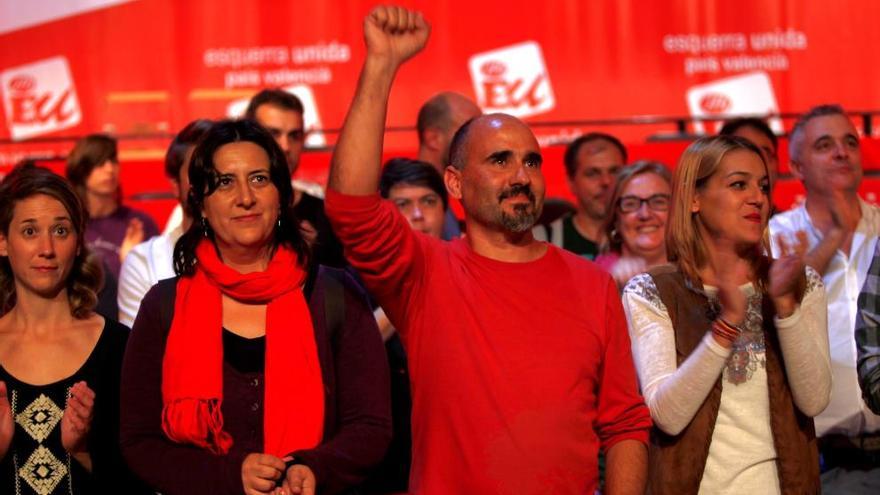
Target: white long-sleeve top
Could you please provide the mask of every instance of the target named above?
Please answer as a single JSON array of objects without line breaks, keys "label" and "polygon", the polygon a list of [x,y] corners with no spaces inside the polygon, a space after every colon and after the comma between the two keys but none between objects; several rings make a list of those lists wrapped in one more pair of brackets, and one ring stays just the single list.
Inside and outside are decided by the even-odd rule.
[{"label": "white long-sleeve top", "polygon": [[[770,427],[769,396],[766,373],[760,296],[750,283],[741,287],[749,301],[744,333],[732,349],[725,349],[715,341],[708,327],[705,338],[678,368],[676,362],[675,337],[669,314],[649,274],[635,276],[624,289],[623,300],[638,374],[645,399],[657,427],[669,434],[678,434],[688,425],[723,372],[721,402],[700,487],[700,493],[779,493],[779,484],[775,461],[776,455]],[[826,305],[823,281],[813,269],[807,268],[807,289],[800,305],[790,317],[775,320],[788,379],[796,406],[809,417],[818,414],[828,403],[831,386],[831,369],[826,328]],[[715,298],[718,289],[706,286],[706,291],[710,298]]]}]

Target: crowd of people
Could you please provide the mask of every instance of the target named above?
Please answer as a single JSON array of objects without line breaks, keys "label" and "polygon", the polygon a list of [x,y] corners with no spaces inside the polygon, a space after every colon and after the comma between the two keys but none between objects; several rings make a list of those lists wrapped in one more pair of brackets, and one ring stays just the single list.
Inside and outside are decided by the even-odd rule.
[{"label": "crowd of people", "polygon": [[[175,136],[166,153],[165,170],[179,204],[162,234],[148,215],[123,205],[116,140],[95,134],[78,142],[67,160],[66,179],[32,163],[18,166],[0,183],[0,492],[12,494],[160,493],[165,494],[570,494],[879,493],[880,477],[880,210],[857,196],[863,173],[859,136],[843,108],[820,104],[799,118],[788,135],[791,174],[805,186],[806,202],[788,211],[774,212],[771,193],[778,178],[778,138],[760,118],[737,119],[687,147],[672,171],[658,161],[629,161],[626,146],[612,135],[593,131],[569,143],[562,164],[546,163],[529,125],[507,114],[487,114],[462,94],[441,91],[418,114],[419,155],[381,163],[388,100],[398,69],[427,45],[431,26],[416,11],[378,6],[363,20],[366,53],[353,99],[333,153],[326,190],[295,178],[305,138],[302,102],[288,92],[269,88],[255,95],[241,120],[194,120]],[[542,167],[563,167],[576,204],[547,216]],[[462,204],[464,222],[450,210],[451,198]]]}]

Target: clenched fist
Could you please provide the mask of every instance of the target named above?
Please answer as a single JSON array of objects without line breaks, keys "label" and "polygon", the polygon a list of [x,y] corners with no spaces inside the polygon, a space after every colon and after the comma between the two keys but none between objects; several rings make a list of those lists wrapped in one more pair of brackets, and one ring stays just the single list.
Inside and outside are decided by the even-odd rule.
[{"label": "clenched fist", "polygon": [[364,35],[367,47],[367,57],[388,62],[392,67],[396,68],[423,49],[427,42],[430,32],[430,26],[419,12],[411,11],[399,6],[380,6],[373,9],[364,21]]}]

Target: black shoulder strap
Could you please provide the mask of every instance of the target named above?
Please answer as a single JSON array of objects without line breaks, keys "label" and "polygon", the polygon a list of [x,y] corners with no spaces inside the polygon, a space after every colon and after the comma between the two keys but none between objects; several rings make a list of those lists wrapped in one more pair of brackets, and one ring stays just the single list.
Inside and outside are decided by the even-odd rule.
[{"label": "black shoulder strap", "polygon": [[345,275],[343,271],[326,267],[322,272],[326,275],[323,277],[324,283],[324,307],[326,327],[328,332],[331,336],[338,335],[340,332],[345,320],[345,286],[344,279]]},{"label": "black shoulder strap", "polygon": [[178,277],[173,279],[160,281],[158,287],[160,290],[160,304],[159,313],[161,328],[168,329],[165,331],[170,331],[172,321],[175,307],[175,300]]}]

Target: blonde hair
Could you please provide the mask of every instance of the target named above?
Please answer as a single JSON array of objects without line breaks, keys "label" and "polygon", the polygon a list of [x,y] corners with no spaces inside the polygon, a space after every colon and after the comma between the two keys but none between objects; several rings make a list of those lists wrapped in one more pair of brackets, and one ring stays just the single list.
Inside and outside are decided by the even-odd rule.
[{"label": "blonde hair", "polygon": [[[732,151],[743,150],[756,154],[766,168],[766,164],[758,148],[745,139],[735,136],[722,135],[699,139],[690,145],[683,153],[674,172],[672,187],[672,202],[667,222],[666,241],[667,257],[670,262],[676,264],[687,279],[697,287],[703,286],[698,270],[705,265],[709,259],[706,242],[702,237],[697,226],[697,215],[691,209],[696,194],[717,171],[724,157]],[[756,254],[752,257],[754,271],[759,285],[763,287],[769,262],[765,253],[769,253],[769,244],[766,234],[756,248]]]}]

